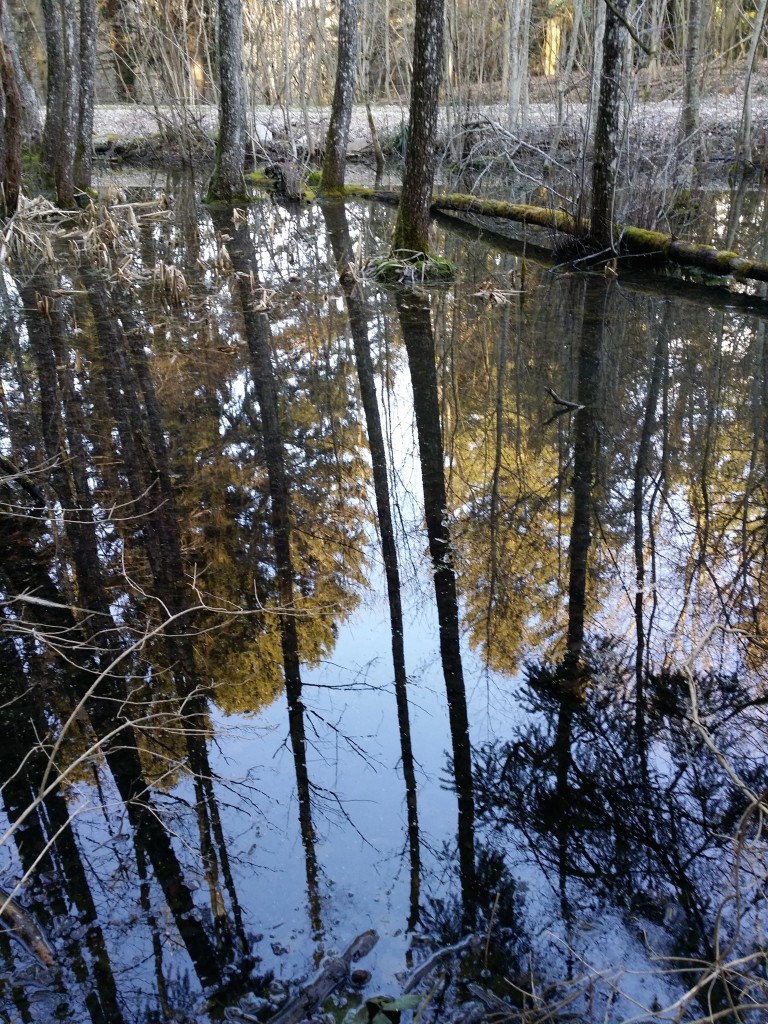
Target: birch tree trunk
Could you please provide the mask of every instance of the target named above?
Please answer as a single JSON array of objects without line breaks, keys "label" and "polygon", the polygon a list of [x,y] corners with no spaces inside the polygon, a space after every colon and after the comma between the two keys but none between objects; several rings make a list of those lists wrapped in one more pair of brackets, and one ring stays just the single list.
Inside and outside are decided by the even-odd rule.
[{"label": "birch tree trunk", "polygon": [[601,248],[612,247],[613,221],[613,204],[617,180],[619,139],[621,130],[620,117],[624,85],[625,21],[630,0],[612,0],[611,6],[607,8],[603,44],[600,89],[596,122],[592,186],[591,235],[593,242]]},{"label": "birch tree trunk", "polygon": [[218,29],[219,105],[219,130],[216,148],[216,163],[208,188],[207,201],[222,201],[231,203],[246,193],[243,174],[246,142],[246,120],[244,84],[242,66],[242,49],[243,41],[241,0],[218,0]]},{"label": "birch tree trunk", "polygon": [[344,188],[346,156],[353,101],[357,65],[359,0],[341,0],[339,10],[338,49],[335,86],[322,171],[321,190],[325,192],[339,191]]},{"label": "birch tree trunk", "polygon": [[435,168],[439,89],[442,73],[444,19],[444,0],[420,0],[416,5],[408,142],[403,183],[392,248],[427,253],[429,246],[430,209]]}]

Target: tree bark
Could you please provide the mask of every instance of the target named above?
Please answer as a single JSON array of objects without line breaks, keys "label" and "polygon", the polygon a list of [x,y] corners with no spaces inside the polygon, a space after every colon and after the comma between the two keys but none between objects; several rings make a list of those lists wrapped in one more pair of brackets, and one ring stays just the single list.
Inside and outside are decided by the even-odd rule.
[{"label": "tree bark", "polygon": [[335,86],[322,170],[321,191],[334,192],[343,188],[345,180],[345,165],[357,65],[359,0],[341,0],[339,11],[338,50]]},{"label": "tree bark", "polygon": [[78,100],[76,146],[74,160],[74,183],[77,189],[87,191],[91,186],[93,159],[93,134],[97,19],[96,4],[95,0],[80,0],[79,69],[80,78]]},{"label": "tree bark", "polygon": [[64,83],[62,97],[61,134],[58,142],[54,174],[59,204],[65,207],[75,205],[75,160],[78,138],[80,80],[78,33],[78,24],[75,0],[61,0],[62,53],[64,60]]},{"label": "tree bark", "polygon": [[7,0],[1,0],[0,5],[0,34],[4,42],[5,48],[12,65],[21,100],[21,124],[22,144],[33,150],[38,150],[42,144],[43,128],[43,118],[39,100],[22,61],[17,38],[9,12]]},{"label": "tree bark", "polygon": [[755,19],[745,73],[744,96],[741,122],[736,145],[737,149],[736,156],[737,162],[750,163],[752,159],[751,128],[751,115],[752,77],[757,51],[762,34],[768,8],[768,0],[760,0],[759,6]]},{"label": "tree bark", "polygon": [[398,209],[393,245],[394,250],[428,251],[430,212],[435,167],[439,88],[442,74],[444,15],[444,0],[419,0],[416,7],[413,62],[407,154],[401,197]]},{"label": "tree bark", "polygon": [[[2,97],[4,110],[0,140],[0,208],[6,216],[13,214],[17,208],[21,187],[22,102],[12,58],[1,33],[0,36],[0,93]],[[5,19],[4,2],[0,0],[0,18]]]},{"label": "tree bark", "polygon": [[617,177],[621,102],[624,83],[624,63],[625,23],[628,7],[628,0],[613,0],[607,10],[603,42],[603,57],[596,125],[592,183],[591,238],[599,248],[610,248],[613,243],[613,203]]},{"label": "tree bark", "polygon": [[55,168],[59,141],[62,135],[62,124],[66,71],[62,35],[62,16],[58,0],[41,0],[45,29],[47,70],[46,81],[46,112],[43,139],[43,165],[51,180],[55,181]]},{"label": "tree bark", "polygon": [[680,143],[682,150],[680,184],[690,187],[694,168],[697,160],[700,147],[700,113],[701,75],[700,58],[703,10],[703,0],[689,0],[687,27],[687,36],[684,63],[684,95],[680,126]]},{"label": "tree bark", "polygon": [[218,0],[218,58],[220,91],[219,112],[219,132],[216,149],[216,165],[208,187],[208,201],[219,201],[232,202],[238,197],[242,197],[246,191],[243,173],[245,159],[246,131],[245,95],[242,64],[242,49],[243,41],[241,0]]},{"label": "tree bark", "polygon": [[[80,27],[75,0],[41,0],[45,22],[47,58],[47,102],[43,149],[44,166],[55,185],[59,204],[65,207],[74,205],[76,184],[75,158],[79,148],[83,143],[80,128],[83,114],[89,119],[82,129],[88,136],[86,146],[90,147],[92,128],[92,107],[93,69],[85,89],[92,91],[81,104],[81,57],[95,61],[95,49],[89,54],[89,47],[95,46],[95,40],[85,40],[85,51],[80,48]],[[95,32],[95,0],[83,0],[84,5],[93,5],[92,13],[82,9],[86,32]],[[90,164],[86,163],[77,174],[77,183],[84,182],[86,188],[90,183]]]}]

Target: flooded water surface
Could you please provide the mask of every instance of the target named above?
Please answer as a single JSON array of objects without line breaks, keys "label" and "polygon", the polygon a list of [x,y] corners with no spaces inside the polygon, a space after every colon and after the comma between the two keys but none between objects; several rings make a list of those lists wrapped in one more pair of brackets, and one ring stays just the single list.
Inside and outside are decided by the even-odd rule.
[{"label": "flooded water surface", "polygon": [[588,272],[536,261],[536,236],[518,244],[442,220],[434,246],[457,266],[456,281],[435,289],[411,277],[383,286],[365,268],[391,239],[392,210],[362,203],[285,208],[266,198],[244,211],[207,211],[181,186],[170,200],[156,190],[111,191],[84,219],[66,223],[32,204],[17,221],[0,292],[2,661],[0,1019],[10,1022],[270,1021],[297,994],[276,1022],[296,1024],[324,1010],[315,985],[328,980],[335,1018],[352,1021],[766,1020],[765,847],[768,468],[766,303],[759,297],[686,282]]}]

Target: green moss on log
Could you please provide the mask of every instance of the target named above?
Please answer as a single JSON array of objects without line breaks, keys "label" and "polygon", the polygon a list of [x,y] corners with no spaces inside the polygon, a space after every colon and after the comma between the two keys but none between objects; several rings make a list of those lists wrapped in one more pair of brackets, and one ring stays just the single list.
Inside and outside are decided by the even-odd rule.
[{"label": "green moss on log", "polygon": [[551,228],[565,233],[576,234],[585,229],[587,223],[579,220],[563,210],[477,198],[471,195],[459,194],[452,194],[444,196],[436,196],[433,200],[433,208],[444,211],[468,212],[515,221],[525,224]]},{"label": "green moss on log", "polygon": [[655,231],[633,227],[626,227],[622,232],[620,238],[620,252],[635,255],[644,255],[666,260],[672,240],[670,235]]}]

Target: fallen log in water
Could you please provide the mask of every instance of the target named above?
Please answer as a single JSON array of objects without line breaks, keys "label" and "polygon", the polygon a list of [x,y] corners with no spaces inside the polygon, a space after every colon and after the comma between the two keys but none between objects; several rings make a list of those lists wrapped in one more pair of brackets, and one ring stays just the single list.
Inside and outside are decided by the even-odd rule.
[{"label": "fallen log in water", "polygon": [[8,892],[0,887],[0,919],[10,934],[20,942],[46,967],[54,967],[54,955],[50,946],[33,916],[18,903]]},{"label": "fallen log in water", "polygon": [[[746,259],[733,251],[717,249],[713,246],[684,241],[664,233],[627,226],[617,232],[615,254],[622,256],[643,256],[658,262],[666,262],[685,267],[694,267],[714,276],[733,276],[740,279],[768,281],[768,263]],[[581,237],[588,237],[589,223],[560,210],[481,199],[472,196],[455,194],[433,197],[433,208],[442,211],[471,213],[512,220],[520,223],[551,228],[561,233]],[[606,258],[615,253],[605,253]]]},{"label": "fallen log in water", "polygon": [[[317,975],[305,985],[274,1014],[268,1019],[267,1024],[296,1024],[310,1016],[317,1007],[321,1006],[330,994],[341,985],[349,981],[352,965],[370,952],[378,941],[378,934],[373,930],[369,930],[357,936],[349,945],[340,956],[327,958]],[[226,1008],[225,1017],[229,1020],[260,1024],[259,1017],[237,1008]]]},{"label": "fallen log in water", "polygon": [[[717,249],[713,246],[684,241],[664,233],[631,226],[616,229],[616,248],[603,253],[605,263],[616,255],[642,257],[658,263],[670,263],[682,267],[695,268],[713,276],[768,282],[768,263],[744,258],[734,251]],[[577,239],[588,239],[589,222],[582,218],[577,218],[563,210],[480,198],[463,194],[433,195],[432,211],[478,215],[546,228]],[[358,196],[392,204],[399,202],[399,193],[348,185],[344,192],[351,197]]]},{"label": "fallen log in water", "polygon": [[378,941],[378,934],[373,930],[369,930],[357,936],[339,957],[328,958],[320,971],[312,981],[306,985],[275,1014],[269,1019],[268,1024],[295,1024],[312,1013],[338,986],[348,980],[352,964],[368,954]]}]

